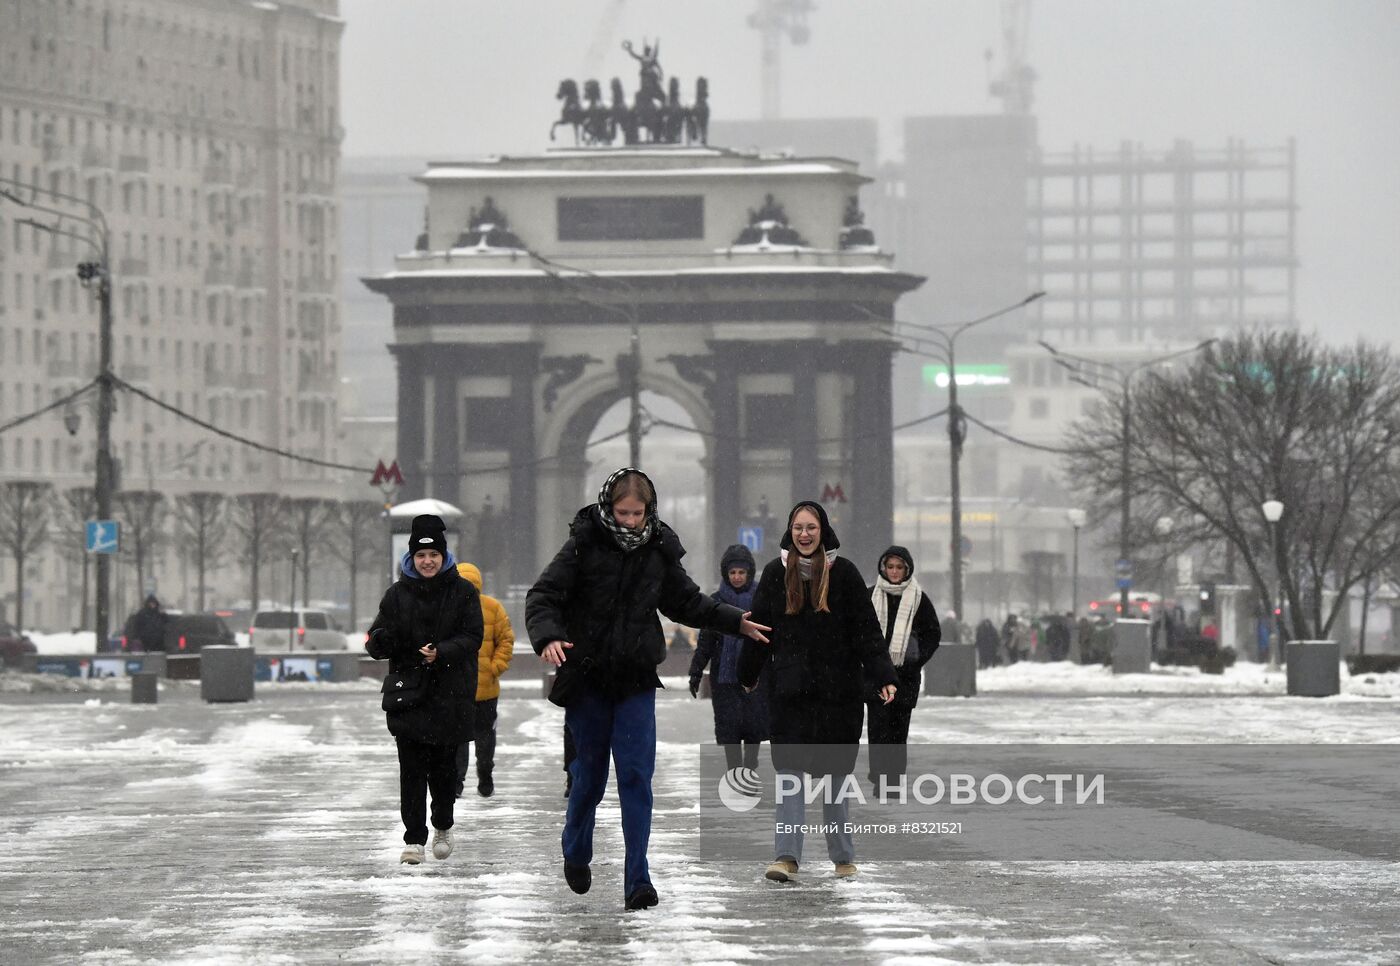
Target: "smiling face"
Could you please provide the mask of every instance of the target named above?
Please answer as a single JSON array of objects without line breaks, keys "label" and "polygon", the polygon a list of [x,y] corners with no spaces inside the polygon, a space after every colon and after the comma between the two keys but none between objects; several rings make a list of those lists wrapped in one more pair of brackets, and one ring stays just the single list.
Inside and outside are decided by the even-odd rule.
[{"label": "smiling face", "polygon": [[821,527],[819,519],[814,511],[808,508],[803,508],[797,512],[793,518],[790,530],[792,541],[799,553],[805,556],[814,553],[821,541]]},{"label": "smiling face", "polygon": [[732,588],[736,590],[741,590],[748,584],[749,574],[747,568],[741,567],[730,567],[727,572],[727,579]]},{"label": "smiling face", "polygon": [[636,530],[642,529],[646,520],[646,508],[644,503],[639,499],[633,496],[626,496],[614,501],[612,508],[613,515],[618,524],[629,529]]},{"label": "smiling face", "polygon": [[430,578],[436,575],[442,566],[443,560],[442,554],[434,549],[417,550],[413,556],[413,566],[421,577]]},{"label": "smiling face", "polygon": [[902,583],[909,575],[908,567],[903,559],[895,555],[890,555],[882,562],[881,569],[886,580],[893,584]]}]

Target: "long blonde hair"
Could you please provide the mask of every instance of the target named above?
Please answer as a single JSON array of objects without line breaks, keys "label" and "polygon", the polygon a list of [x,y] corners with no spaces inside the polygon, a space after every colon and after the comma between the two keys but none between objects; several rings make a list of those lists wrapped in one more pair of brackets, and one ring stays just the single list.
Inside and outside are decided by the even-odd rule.
[{"label": "long blonde hair", "polygon": [[800,560],[804,559],[794,550],[790,551],[786,562],[785,581],[786,601],[785,614],[792,615],[800,613],[808,592],[806,585],[810,585],[815,612],[829,613],[827,597],[829,585],[829,568],[825,548],[820,543],[811,558],[812,572],[810,580],[804,581],[801,576]]}]

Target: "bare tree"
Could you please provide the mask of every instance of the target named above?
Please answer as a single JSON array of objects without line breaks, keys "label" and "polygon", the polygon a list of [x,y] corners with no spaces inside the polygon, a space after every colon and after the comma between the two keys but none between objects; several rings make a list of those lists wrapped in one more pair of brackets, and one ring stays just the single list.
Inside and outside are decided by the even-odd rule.
[{"label": "bare tree", "polygon": [[256,611],[260,605],[259,588],[260,562],[280,546],[286,517],[285,500],[278,494],[264,492],[241,494],[234,498],[231,515],[232,525],[240,540],[242,562],[249,567],[251,607]]},{"label": "bare tree", "polygon": [[339,505],[334,528],[337,552],[343,556],[349,569],[349,589],[350,601],[349,616],[350,630],[354,629],[357,620],[358,588],[358,575],[362,558],[368,553],[372,558],[376,545],[382,545],[384,540],[384,506],[377,501],[348,501]]},{"label": "bare tree", "polygon": [[188,557],[194,562],[198,579],[196,595],[198,610],[202,612],[206,609],[206,573],[211,549],[222,543],[227,531],[227,501],[223,494],[206,491],[196,491],[178,497],[176,503],[181,532],[187,540]]},{"label": "bare tree", "polygon": [[165,498],[163,494],[149,489],[121,491],[116,496],[117,514],[124,531],[122,542],[128,547],[130,558],[135,562],[138,590],[137,597],[138,601],[146,594],[146,564],[153,559],[166,535],[164,511]]},{"label": "bare tree", "polygon": [[288,529],[292,545],[296,549],[301,569],[301,597],[303,608],[309,605],[309,582],[314,551],[330,544],[331,536],[327,531],[327,524],[334,518],[338,504],[334,501],[320,498],[292,498],[287,501]]},{"label": "bare tree", "polygon": [[88,628],[89,623],[89,572],[91,554],[87,553],[86,536],[86,522],[96,518],[96,490],[90,486],[80,486],[66,489],[57,505],[60,526],[68,538],[63,542],[72,549],[72,559],[77,560],[81,571],[80,620],[78,627]]},{"label": "bare tree", "polygon": [[[1134,527],[1142,545],[1171,549],[1222,539],[1232,546],[1263,600],[1284,599],[1285,631],[1297,639],[1327,636],[1353,588],[1381,572],[1400,550],[1400,489],[1393,485],[1400,465],[1400,372],[1389,353],[1366,345],[1333,350],[1297,333],[1254,333],[1223,340],[1179,373],[1147,375],[1133,390],[1128,472],[1139,522]],[[1116,448],[1122,444],[1119,402],[1114,401],[1078,422],[1071,432],[1071,480],[1097,500],[1119,492],[1123,479]],[[1260,509],[1266,500],[1281,500],[1286,510],[1274,533]],[[1159,515],[1172,515],[1177,522],[1169,537],[1154,536],[1150,522]]]},{"label": "bare tree", "polygon": [[9,554],[15,566],[15,627],[22,632],[25,570],[27,561],[42,545],[47,536],[52,497],[52,487],[48,483],[26,480],[11,480],[0,484],[0,544]]}]

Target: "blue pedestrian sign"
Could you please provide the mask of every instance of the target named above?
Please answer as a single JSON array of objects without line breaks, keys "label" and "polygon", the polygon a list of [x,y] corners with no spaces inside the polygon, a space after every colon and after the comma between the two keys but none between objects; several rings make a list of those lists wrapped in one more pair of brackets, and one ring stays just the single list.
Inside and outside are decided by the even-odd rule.
[{"label": "blue pedestrian sign", "polygon": [[1116,583],[1119,590],[1126,590],[1131,589],[1133,582],[1133,566],[1131,560],[1125,559],[1120,559],[1115,563]]},{"label": "blue pedestrian sign", "polygon": [[119,536],[120,530],[118,522],[114,520],[88,520],[86,524],[86,550],[90,553],[113,554],[117,553],[119,548]]},{"label": "blue pedestrian sign", "polygon": [[738,528],[738,542],[754,553],[760,553],[764,544],[764,528],[751,526]]}]

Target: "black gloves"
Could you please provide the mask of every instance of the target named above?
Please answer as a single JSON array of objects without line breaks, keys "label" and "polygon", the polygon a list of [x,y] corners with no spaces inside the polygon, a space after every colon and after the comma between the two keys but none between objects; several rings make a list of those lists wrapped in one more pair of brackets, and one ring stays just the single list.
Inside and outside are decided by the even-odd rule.
[{"label": "black gloves", "polygon": [[689,690],[692,698],[698,698],[698,692],[701,681],[701,676],[692,676],[689,681]]}]

